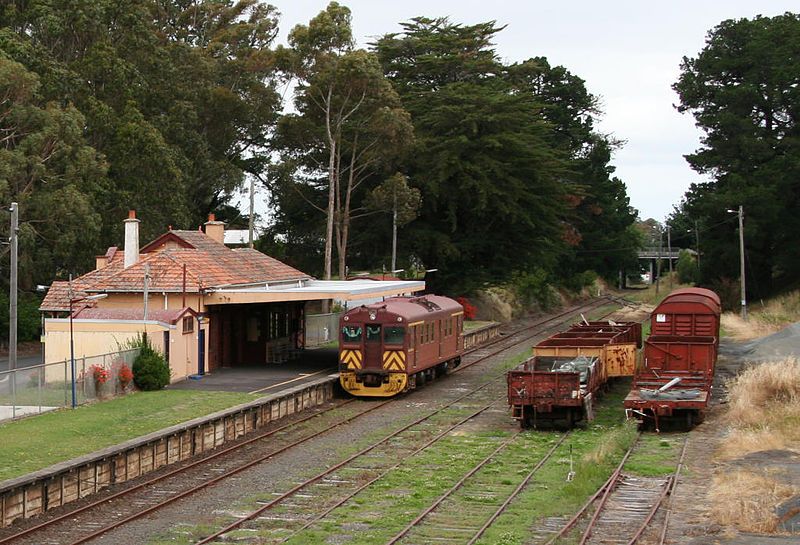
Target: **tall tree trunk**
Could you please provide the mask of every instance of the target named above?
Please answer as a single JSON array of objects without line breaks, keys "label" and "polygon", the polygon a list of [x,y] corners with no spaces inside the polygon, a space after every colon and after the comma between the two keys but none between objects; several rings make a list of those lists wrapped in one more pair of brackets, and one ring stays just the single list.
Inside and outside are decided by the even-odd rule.
[{"label": "tall tree trunk", "polygon": [[327,215],[326,234],[324,261],[324,280],[331,280],[332,264],[332,252],[334,220],[334,209],[336,190],[336,181],[335,162],[337,150],[337,143],[334,137],[331,127],[331,101],[332,89],[329,86],[326,104],[326,126],[329,145],[329,156],[328,175],[329,185]]},{"label": "tall tree trunk", "polygon": [[396,192],[393,197],[393,207],[392,230],[392,251],[391,266],[392,272],[396,270],[397,237],[397,197]]},{"label": "tall tree trunk", "polygon": [[354,136],[353,147],[349,168],[347,184],[345,192],[344,206],[341,217],[342,232],[339,259],[339,269],[341,278],[345,278],[347,271],[346,263],[347,249],[349,234],[349,229],[351,218],[351,209],[352,195],[355,178],[356,157],[358,148],[358,133]]}]

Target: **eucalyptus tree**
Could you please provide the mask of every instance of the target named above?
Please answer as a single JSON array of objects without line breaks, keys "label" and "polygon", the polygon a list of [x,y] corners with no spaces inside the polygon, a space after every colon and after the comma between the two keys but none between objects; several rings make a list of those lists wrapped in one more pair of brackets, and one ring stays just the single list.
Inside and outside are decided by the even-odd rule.
[{"label": "eucalyptus tree", "polygon": [[325,214],[324,278],[331,278],[334,242],[337,250],[339,275],[345,277],[348,245],[352,220],[368,212],[363,205],[361,188],[378,174],[392,167],[402,157],[412,138],[411,123],[390,83],[385,79],[376,57],[365,50],[355,48],[352,36],[350,10],[333,2],[306,25],[298,25],[289,33],[289,48],[278,51],[287,75],[296,79],[294,104],[296,111],[284,117],[280,123],[278,140],[283,150],[283,163],[296,165],[296,176],[289,182],[296,191],[318,192],[323,185],[327,197],[324,206],[308,197],[308,203]]}]

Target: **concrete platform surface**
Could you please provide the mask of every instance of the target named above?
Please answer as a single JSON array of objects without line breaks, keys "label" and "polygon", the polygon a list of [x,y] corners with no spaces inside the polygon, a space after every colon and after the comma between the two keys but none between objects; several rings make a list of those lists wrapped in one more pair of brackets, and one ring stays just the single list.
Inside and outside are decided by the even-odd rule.
[{"label": "concrete platform surface", "polygon": [[190,378],[168,386],[169,389],[258,393],[275,393],[283,389],[301,385],[329,374],[337,374],[338,353],[336,349],[305,350],[298,359],[281,363],[231,367],[223,367],[196,379]]},{"label": "concrete platform surface", "polygon": [[30,406],[26,405],[22,406],[18,405],[14,406],[8,405],[0,405],[0,422],[26,416],[48,412],[56,409],[59,407],[41,406]]}]

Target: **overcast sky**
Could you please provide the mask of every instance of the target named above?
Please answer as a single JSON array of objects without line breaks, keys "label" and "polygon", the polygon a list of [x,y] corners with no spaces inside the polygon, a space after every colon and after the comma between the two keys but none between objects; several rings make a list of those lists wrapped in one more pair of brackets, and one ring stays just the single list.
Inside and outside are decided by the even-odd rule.
[{"label": "overcast sky", "polygon": [[[399,23],[416,16],[449,16],[452,21],[468,24],[493,20],[507,27],[496,36],[496,50],[504,62],[509,63],[537,56],[546,56],[551,65],[562,65],[585,80],[588,91],[600,98],[604,114],[598,130],[627,142],[613,157],[616,173],[626,184],[632,205],[639,210],[640,217],[663,220],[680,200],[690,183],[702,180],[688,166],[682,156],[698,148],[700,134],[691,116],[679,114],[674,108],[679,99],[671,88],[679,73],[679,65],[683,56],[696,56],[703,47],[707,32],[723,20],[758,15],[772,16],[798,9],[798,3],[770,0],[751,1],[735,0],[649,2],[645,1],[591,1],[455,0],[433,1],[339,0],[352,10],[354,34],[359,45],[366,46],[374,37],[401,30]],[[296,0],[271,0],[281,13],[281,43],[294,25],[306,22],[327,6],[328,1]]]}]

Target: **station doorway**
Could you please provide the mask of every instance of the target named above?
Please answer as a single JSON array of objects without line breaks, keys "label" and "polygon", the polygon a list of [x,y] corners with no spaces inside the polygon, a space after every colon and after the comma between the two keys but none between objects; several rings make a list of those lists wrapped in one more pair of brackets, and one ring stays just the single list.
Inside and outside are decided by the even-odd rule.
[{"label": "station doorway", "polygon": [[304,325],[305,301],[288,302],[233,304],[209,305],[206,314],[209,324],[209,343],[208,366],[210,370],[226,367],[261,366],[284,363],[297,357],[304,344]]}]

